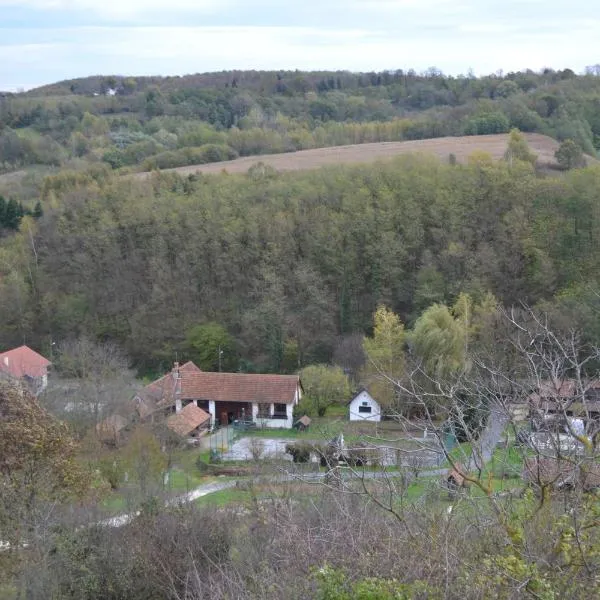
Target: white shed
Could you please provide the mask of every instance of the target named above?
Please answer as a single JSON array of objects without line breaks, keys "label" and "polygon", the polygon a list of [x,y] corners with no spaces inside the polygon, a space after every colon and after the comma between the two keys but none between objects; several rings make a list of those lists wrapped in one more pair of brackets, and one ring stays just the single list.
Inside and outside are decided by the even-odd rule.
[{"label": "white shed", "polygon": [[349,421],[366,421],[377,422],[381,421],[381,408],[377,401],[373,399],[371,395],[367,391],[363,389],[356,394],[349,404]]}]

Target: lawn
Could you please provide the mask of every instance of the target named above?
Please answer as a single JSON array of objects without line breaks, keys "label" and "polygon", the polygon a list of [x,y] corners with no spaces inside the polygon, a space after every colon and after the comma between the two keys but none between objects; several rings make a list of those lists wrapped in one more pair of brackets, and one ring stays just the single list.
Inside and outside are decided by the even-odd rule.
[{"label": "lawn", "polygon": [[257,428],[255,429],[250,429],[241,431],[237,434],[238,438],[249,437],[260,437],[272,439],[314,439],[314,434],[312,430],[304,432],[300,432],[296,429],[267,429]]},{"label": "lawn", "polygon": [[202,478],[198,472],[196,474],[183,471],[178,468],[174,468],[170,470],[169,481],[166,488],[172,491],[181,491],[186,492],[191,490],[206,482],[206,478]]},{"label": "lawn", "polygon": [[234,504],[237,505],[243,505],[249,503],[252,499],[252,495],[250,491],[237,488],[229,488],[227,489],[221,490],[197,499],[194,503],[198,506],[213,506],[220,507]]},{"label": "lawn", "polygon": [[208,449],[186,448],[173,453],[172,460],[173,467],[191,476],[196,477],[200,475],[195,463],[200,459],[204,462],[208,463],[210,459],[210,452]]}]

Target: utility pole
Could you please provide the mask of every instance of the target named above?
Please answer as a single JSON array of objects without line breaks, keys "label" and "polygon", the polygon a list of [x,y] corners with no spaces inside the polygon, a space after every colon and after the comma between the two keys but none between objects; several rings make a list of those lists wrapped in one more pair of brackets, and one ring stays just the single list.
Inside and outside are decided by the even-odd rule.
[{"label": "utility pole", "polygon": [[221,372],[221,365],[223,350],[221,349],[221,345],[219,345],[218,348],[218,371]]}]

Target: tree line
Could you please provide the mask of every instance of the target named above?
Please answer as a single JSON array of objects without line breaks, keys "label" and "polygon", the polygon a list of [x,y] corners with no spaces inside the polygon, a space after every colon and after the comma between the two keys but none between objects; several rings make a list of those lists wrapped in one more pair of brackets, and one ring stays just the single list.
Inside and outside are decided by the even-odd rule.
[{"label": "tree line", "polygon": [[[561,140],[571,139],[585,152],[594,155],[600,144],[600,78],[592,71],[580,76],[567,69],[536,73],[529,71],[480,77],[451,77],[434,70],[421,74],[402,70],[369,74],[280,72],[237,72],[178,78],[97,78],[0,97],[0,169],[8,171],[35,164],[54,166],[81,166],[81,162],[103,161],[113,168],[131,167],[149,169],[225,160],[238,156],[293,151],[317,147],[368,142],[412,140],[448,136],[504,133],[515,127],[523,131],[544,133]],[[111,89],[116,95],[105,95]]]}]

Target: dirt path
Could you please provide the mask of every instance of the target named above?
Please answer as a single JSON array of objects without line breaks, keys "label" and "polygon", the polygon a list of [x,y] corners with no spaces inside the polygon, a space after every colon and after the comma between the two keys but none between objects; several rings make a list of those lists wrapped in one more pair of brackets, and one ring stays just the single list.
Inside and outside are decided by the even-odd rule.
[{"label": "dirt path", "polygon": [[507,412],[500,407],[492,407],[490,413],[490,419],[477,444],[477,450],[476,454],[472,454],[466,467],[467,471],[474,471],[485,466],[486,463],[490,461],[497,445],[501,439],[509,419]]}]

